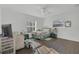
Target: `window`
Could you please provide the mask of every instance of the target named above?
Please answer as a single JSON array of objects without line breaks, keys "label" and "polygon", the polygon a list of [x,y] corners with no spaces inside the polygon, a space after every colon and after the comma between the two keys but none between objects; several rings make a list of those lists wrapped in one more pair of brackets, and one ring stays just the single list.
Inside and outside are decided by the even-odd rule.
[{"label": "window", "polygon": [[36,21],[27,21],[26,24],[27,33],[32,33],[30,32],[36,31],[36,27],[37,23]]}]

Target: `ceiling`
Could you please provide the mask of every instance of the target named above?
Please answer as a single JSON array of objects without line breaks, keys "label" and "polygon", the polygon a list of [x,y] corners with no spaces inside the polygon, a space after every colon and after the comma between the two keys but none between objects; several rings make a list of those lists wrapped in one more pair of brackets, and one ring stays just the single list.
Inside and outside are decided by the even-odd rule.
[{"label": "ceiling", "polygon": [[78,9],[79,5],[69,4],[63,4],[65,5],[61,4],[3,4],[1,5],[0,6],[1,8],[5,8],[9,9],[22,13],[31,15],[39,17],[45,17],[45,16],[50,14],[54,15],[63,13],[69,11],[76,9]]}]

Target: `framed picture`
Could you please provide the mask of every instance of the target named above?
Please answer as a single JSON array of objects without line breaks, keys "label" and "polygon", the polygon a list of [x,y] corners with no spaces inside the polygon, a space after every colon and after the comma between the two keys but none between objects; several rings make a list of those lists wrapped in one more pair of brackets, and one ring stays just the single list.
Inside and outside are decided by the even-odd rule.
[{"label": "framed picture", "polygon": [[71,21],[65,21],[65,27],[71,27]]},{"label": "framed picture", "polygon": [[53,27],[64,27],[64,21],[62,20],[57,20],[53,21]]}]

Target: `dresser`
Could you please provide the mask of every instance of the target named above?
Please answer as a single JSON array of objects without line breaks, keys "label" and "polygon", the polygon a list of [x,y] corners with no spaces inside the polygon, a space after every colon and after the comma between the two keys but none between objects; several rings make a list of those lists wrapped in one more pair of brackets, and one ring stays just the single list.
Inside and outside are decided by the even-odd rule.
[{"label": "dresser", "polygon": [[0,37],[0,54],[15,54],[15,42],[13,38],[4,37]]}]

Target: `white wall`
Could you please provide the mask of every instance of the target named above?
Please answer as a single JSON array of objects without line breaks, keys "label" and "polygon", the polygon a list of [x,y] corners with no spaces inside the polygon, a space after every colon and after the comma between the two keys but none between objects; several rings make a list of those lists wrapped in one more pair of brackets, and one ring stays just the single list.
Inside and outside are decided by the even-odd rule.
[{"label": "white wall", "polygon": [[0,10],[0,35],[2,33],[1,28],[1,7]]},{"label": "white wall", "polygon": [[21,32],[27,29],[25,29],[26,25],[26,21],[28,20],[32,21],[37,20],[38,21],[38,25],[37,28],[40,28],[41,27],[43,23],[43,19],[38,17],[33,16],[26,14],[20,13],[16,11],[11,10],[6,8],[3,8],[2,11],[2,24],[12,24],[12,28],[13,32],[17,32],[15,31],[20,32]]},{"label": "white wall", "polygon": [[64,28],[58,28],[58,37],[61,38],[62,38],[75,41],[79,41],[79,11],[78,10],[74,10],[72,11],[63,13],[63,14],[56,15],[52,16],[52,15],[47,17],[45,22],[44,26],[52,27],[53,21],[55,20],[59,20],[61,18],[63,20],[71,20],[71,27],[67,28],[68,27]]},{"label": "white wall", "polygon": [[23,27],[24,23],[25,18],[26,20],[25,15],[18,13],[17,12],[6,9],[2,9],[2,24],[12,24],[12,29],[14,32],[18,31],[18,32],[23,30],[24,29],[24,25]]},{"label": "white wall", "polygon": [[45,18],[44,25],[42,26],[52,28],[53,19],[50,18],[52,17],[46,16]]},{"label": "white wall", "polygon": [[58,31],[58,37],[71,40],[75,41],[79,41],[79,11],[74,11],[71,13],[64,14],[64,17],[66,17],[65,21],[66,20],[71,20],[71,27],[67,28],[68,27],[64,28],[59,28]]}]

